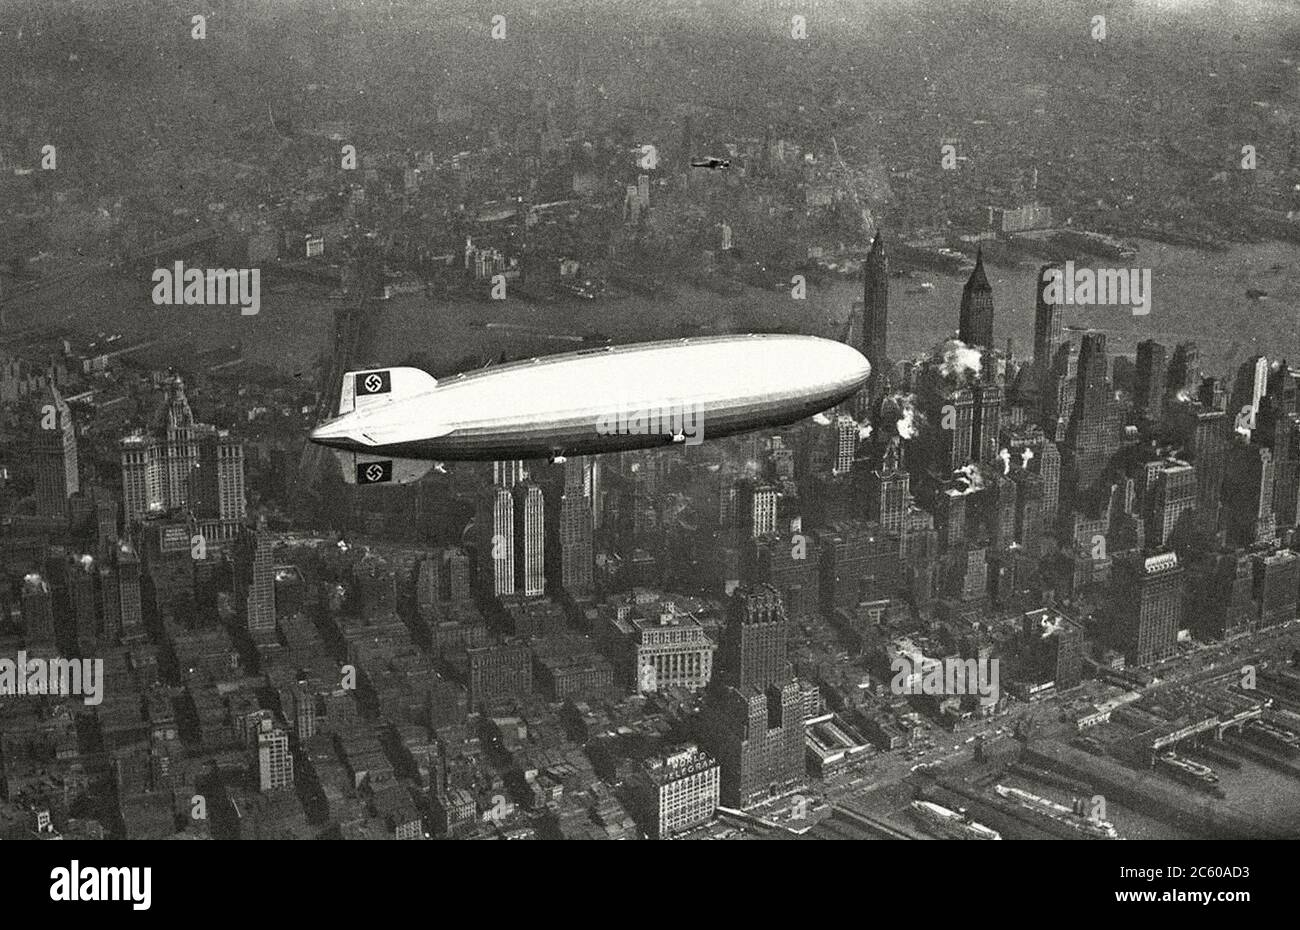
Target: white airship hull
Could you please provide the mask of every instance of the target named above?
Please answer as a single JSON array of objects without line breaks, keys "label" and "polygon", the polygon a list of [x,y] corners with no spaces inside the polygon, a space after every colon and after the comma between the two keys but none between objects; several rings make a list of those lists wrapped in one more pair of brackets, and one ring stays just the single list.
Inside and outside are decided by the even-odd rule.
[{"label": "white airship hull", "polygon": [[[312,441],[364,455],[437,460],[498,460],[588,454],[686,444],[799,421],[850,397],[865,385],[871,368],[860,352],[840,343],[807,336],[755,335],[688,339],[586,350],[494,367],[437,382],[426,375],[427,387],[418,386],[422,373],[407,368],[354,373],[357,394],[365,394],[367,384],[385,389],[372,397],[358,398],[353,410],[313,431]],[[405,384],[406,395],[385,388]]]}]

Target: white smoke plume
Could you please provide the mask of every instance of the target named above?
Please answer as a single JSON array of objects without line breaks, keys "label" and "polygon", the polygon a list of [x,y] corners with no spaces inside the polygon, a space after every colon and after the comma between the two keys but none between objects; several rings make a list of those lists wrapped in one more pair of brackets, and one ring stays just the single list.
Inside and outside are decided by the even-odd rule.
[{"label": "white smoke plume", "polygon": [[92,572],[95,561],[94,557],[89,554],[83,554],[79,559],[79,563],[84,572]]},{"label": "white smoke plume", "polygon": [[972,462],[954,471],[954,479],[959,485],[957,490],[964,494],[969,494],[984,488],[983,477],[977,465]]},{"label": "white smoke plume", "polygon": [[1190,402],[1192,398],[1190,393],[1186,388],[1182,388],[1176,393],[1177,400],[1184,403]]},{"label": "white smoke plume", "polygon": [[869,438],[873,431],[872,425],[868,423],[860,424],[858,435],[859,440],[865,440]]},{"label": "white smoke plume", "polygon": [[894,394],[887,400],[897,412],[896,429],[900,439],[914,439],[918,435],[920,428],[924,423],[924,417],[915,407],[916,395],[908,394]]},{"label": "white smoke plume", "polygon": [[1243,407],[1235,418],[1234,427],[1235,432],[1247,438],[1251,436],[1254,426],[1255,416],[1255,412],[1252,406],[1248,405]]},{"label": "white smoke plume", "polygon": [[978,376],[981,370],[981,354],[978,348],[972,347],[957,339],[952,339],[945,342],[943,349],[943,359],[940,369],[945,378],[964,380]]},{"label": "white smoke plume", "polygon": [[817,413],[812,418],[815,423],[821,426],[828,426],[832,425],[832,420],[824,413]]},{"label": "white smoke plume", "polygon": [[1032,449],[1026,446],[1021,453],[1021,468],[1027,470],[1029,461],[1034,458],[1034,453]]},{"label": "white smoke plume", "polygon": [[1059,617],[1052,619],[1044,617],[1040,619],[1041,638],[1047,638],[1061,629],[1063,625],[1063,620]]},{"label": "white smoke plume", "polygon": [[1004,475],[1008,475],[1011,467],[1011,456],[1009,450],[1004,448],[999,452],[998,457],[1003,463],[1004,471]]}]

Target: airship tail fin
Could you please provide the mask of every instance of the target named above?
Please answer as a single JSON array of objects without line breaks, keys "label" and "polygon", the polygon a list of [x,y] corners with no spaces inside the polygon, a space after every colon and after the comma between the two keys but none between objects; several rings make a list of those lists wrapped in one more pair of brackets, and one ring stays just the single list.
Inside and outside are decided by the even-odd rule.
[{"label": "airship tail fin", "polygon": [[342,380],[337,415],[378,407],[431,391],[438,385],[436,379],[421,369],[410,367],[393,368],[346,372]]},{"label": "airship tail fin", "polygon": [[371,455],[341,450],[333,450],[339,462],[343,480],[347,485],[408,484],[423,478],[429,471],[439,467],[437,462]]}]

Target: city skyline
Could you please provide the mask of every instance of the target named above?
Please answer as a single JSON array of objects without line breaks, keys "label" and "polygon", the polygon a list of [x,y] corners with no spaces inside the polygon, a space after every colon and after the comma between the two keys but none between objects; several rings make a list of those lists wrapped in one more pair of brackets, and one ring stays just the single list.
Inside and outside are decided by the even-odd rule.
[{"label": "city skyline", "polygon": [[1300,831],[1300,212],[1300,33],[1274,3],[990,3],[771,3],[506,5],[499,11],[244,2],[215,13],[123,0],[72,12],[24,7],[0,30],[12,130],[0,147],[0,839],[649,839],[1298,839]]}]

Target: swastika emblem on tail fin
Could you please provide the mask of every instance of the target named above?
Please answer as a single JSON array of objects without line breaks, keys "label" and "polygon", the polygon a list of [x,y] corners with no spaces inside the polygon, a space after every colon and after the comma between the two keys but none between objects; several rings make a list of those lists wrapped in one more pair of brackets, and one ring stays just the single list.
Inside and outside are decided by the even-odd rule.
[{"label": "swastika emblem on tail fin", "polygon": [[388,460],[363,463],[357,463],[356,468],[356,481],[357,485],[390,482],[393,478],[393,462]]},{"label": "swastika emblem on tail fin", "polygon": [[375,371],[355,374],[355,390],[357,395],[361,396],[387,393],[391,392],[391,375],[389,371]]}]

